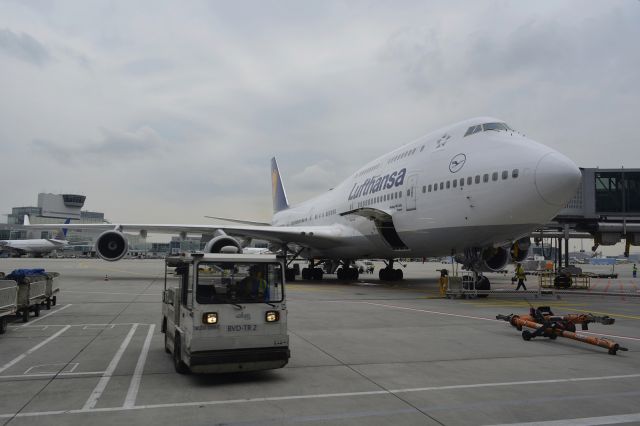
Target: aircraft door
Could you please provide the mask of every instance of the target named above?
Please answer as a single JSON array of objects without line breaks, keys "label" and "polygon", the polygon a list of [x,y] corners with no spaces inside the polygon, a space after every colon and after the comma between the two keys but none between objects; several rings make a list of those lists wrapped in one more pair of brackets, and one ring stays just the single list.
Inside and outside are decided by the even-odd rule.
[{"label": "aircraft door", "polygon": [[405,191],[405,197],[406,211],[416,210],[417,183],[418,178],[418,174],[413,174],[408,177],[407,181],[407,185]]}]

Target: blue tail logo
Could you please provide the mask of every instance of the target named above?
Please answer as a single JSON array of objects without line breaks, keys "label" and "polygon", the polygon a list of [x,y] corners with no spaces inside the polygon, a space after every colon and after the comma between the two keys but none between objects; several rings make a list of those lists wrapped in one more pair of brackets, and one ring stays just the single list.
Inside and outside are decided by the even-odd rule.
[{"label": "blue tail logo", "polygon": [[271,170],[272,190],[273,212],[276,213],[282,210],[288,209],[289,205],[284,187],[282,181],[278,167],[277,162],[275,156],[271,160]]},{"label": "blue tail logo", "polygon": [[[65,240],[67,235],[68,228],[62,227],[58,232],[55,238],[61,240]],[[65,224],[69,224],[71,220],[71,218],[67,218],[64,223]]]}]

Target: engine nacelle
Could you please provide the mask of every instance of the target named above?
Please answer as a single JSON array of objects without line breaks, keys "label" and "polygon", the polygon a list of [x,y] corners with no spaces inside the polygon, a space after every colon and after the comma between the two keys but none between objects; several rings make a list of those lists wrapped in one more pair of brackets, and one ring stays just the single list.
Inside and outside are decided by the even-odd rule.
[{"label": "engine nacelle", "polygon": [[518,240],[513,243],[510,250],[510,255],[512,260],[516,262],[520,262],[524,261],[527,257],[531,243],[530,238],[526,237]]},{"label": "engine nacelle", "polygon": [[109,231],[106,231],[99,235],[95,242],[96,254],[102,259],[108,261],[116,261],[122,259],[126,254],[128,250],[128,242],[125,236],[120,232],[113,230]]},{"label": "engine nacelle", "polygon": [[462,264],[468,269],[478,272],[494,272],[502,269],[507,263],[509,259],[509,253],[505,248],[501,247],[496,248],[490,247],[483,249],[466,249],[464,255],[458,255],[454,258],[457,262]]},{"label": "engine nacelle", "polygon": [[238,253],[242,253],[242,247],[240,243],[234,238],[227,235],[220,235],[212,239],[205,245],[204,250],[205,253],[220,253],[223,247],[230,246],[238,248]]}]

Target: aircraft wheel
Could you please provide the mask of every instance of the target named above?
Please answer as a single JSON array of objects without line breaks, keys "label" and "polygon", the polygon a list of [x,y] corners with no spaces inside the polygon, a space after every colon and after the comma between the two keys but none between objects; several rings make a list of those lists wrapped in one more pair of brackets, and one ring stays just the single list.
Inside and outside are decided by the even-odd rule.
[{"label": "aircraft wheel", "polygon": [[51,299],[49,298],[47,298],[45,304],[46,309],[49,310],[50,310],[51,306]]},{"label": "aircraft wheel", "polygon": [[0,318],[0,334],[4,334],[6,332],[7,328],[7,318],[4,316]]},{"label": "aircraft wheel", "polygon": [[314,268],[313,271],[312,276],[313,274],[313,279],[316,280],[321,281],[323,278],[323,270],[320,268]]},{"label": "aircraft wheel", "polygon": [[399,281],[403,280],[403,271],[400,269],[396,269],[394,272],[394,276],[395,280]]},{"label": "aircraft wheel", "polygon": [[22,321],[26,323],[27,322],[29,321],[29,310],[30,309],[26,308],[22,310]]},{"label": "aircraft wheel", "polygon": [[359,272],[358,269],[354,268],[350,268],[350,279],[354,280],[358,280],[359,276]]},{"label": "aircraft wheel", "polygon": [[556,334],[552,332],[549,336],[549,337],[551,340],[555,340],[557,338],[557,334]]},{"label": "aircraft wheel", "polygon": [[343,268],[338,268],[336,272],[337,278],[339,280],[343,280],[345,279],[344,275],[344,271]]},{"label": "aircraft wheel", "polygon": [[307,280],[311,279],[311,274],[309,268],[303,268],[301,271],[301,276],[303,280]]},{"label": "aircraft wheel", "polygon": [[55,306],[57,303],[57,296],[53,296],[52,299],[52,306]]},{"label": "aircraft wheel", "polygon": [[285,279],[287,282],[291,282],[295,281],[295,270],[292,268],[286,268],[285,273]]},{"label": "aircraft wheel", "polygon": [[387,275],[386,270],[387,269],[383,268],[381,269],[380,269],[378,274],[381,281],[386,281],[387,279]]},{"label": "aircraft wheel", "polygon": [[525,341],[527,341],[531,340],[532,336],[532,333],[530,331],[526,330],[525,329],[522,333],[522,336]]},{"label": "aircraft wheel", "polygon": [[34,306],[34,315],[35,317],[39,317],[40,315],[40,305],[38,304]]}]

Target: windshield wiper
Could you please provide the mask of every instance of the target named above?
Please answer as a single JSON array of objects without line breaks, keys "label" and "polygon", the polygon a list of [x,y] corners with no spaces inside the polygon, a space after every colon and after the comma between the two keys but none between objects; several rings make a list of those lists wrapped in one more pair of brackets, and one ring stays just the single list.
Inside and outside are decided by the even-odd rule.
[{"label": "windshield wiper", "polygon": [[230,302],[230,304],[237,308],[241,310],[245,308],[242,305],[235,303]]},{"label": "windshield wiper", "polygon": [[265,301],[264,303],[269,305],[274,308],[276,308],[276,305],[269,302],[267,302]]}]

